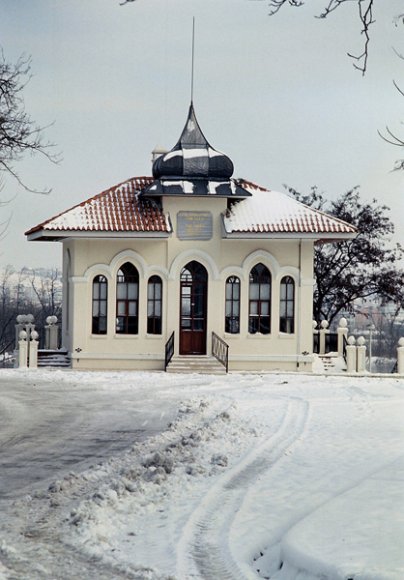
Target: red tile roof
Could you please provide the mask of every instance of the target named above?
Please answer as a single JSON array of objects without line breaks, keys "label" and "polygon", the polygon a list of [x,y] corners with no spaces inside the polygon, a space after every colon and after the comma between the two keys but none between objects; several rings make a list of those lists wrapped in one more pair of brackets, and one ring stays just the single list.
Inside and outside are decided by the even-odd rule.
[{"label": "red tile roof", "polygon": [[44,235],[53,232],[161,232],[166,233],[172,231],[169,222],[161,209],[152,201],[138,196],[139,192],[150,185],[154,179],[150,177],[136,177],[121,183],[45,221],[29,230],[25,235],[30,235],[42,231]]},{"label": "red tile roof", "polygon": [[[127,234],[168,235],[172,230],[169,218],[154,200],[139,194],[154,182],[153,177],[135,177],[119,184],[45,221],[26,232],[30,239],[50,240],[89,232],[112,235],[117,232],[121,235]],[[285,237],[303,234],[314,239],[339,239],[356,236],[357,231],[353,226],[332,216],[302,204],[286,194],[265,189],[249,181],[243,180],[233,180],[236,185],[242,187],[253,195],[231,205],[223,217],[225,237]]]},{"label": "red tile roof", "polygon": [[225,230],[227,234],[297,234],[311,234],[317,237],[330,237],[335,234],[337,238],[341,235],[351,237],[357,234],[356,228],[348,223],[323,212],[305,205],[284,193],[264,189],[251,182],[240,180],[240,185],[254,195],[241,201],[233,204],[224,217]]}]

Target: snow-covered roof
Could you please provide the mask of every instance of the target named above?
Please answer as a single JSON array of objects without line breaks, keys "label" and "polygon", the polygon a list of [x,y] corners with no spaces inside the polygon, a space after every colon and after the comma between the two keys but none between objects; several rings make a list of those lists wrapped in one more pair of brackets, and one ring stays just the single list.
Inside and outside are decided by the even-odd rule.
[{"label": "snow-covered roof", "polygon": [[223,218],[225,234],[228,237],[245,237],[270,235],[270,237],[305,234],[315,238],[328,238],[339,239],[347,237],[354,237],[357,233],[356,228],[348,223],[323,212],[302,204],[285,193],[268,190],[250,182],[240,180],[243,187],[253,195],[239,202],[233,203],[227,211]]},{"label": "snow-covered roof", "polygon": [[[29,240],[53,240],[73,236],[107,236],[117,237],[138,236],[155,237],[168,236],[172,231],[171,222],[161,207],[148,197],[152,186],[155,182],[152,177],[133,177],[45,221],[26,232]],[[355,237],[357,229],[345,222],[327,214],[298,202],[287,194],[265,189],[249,181],[231,179],[231,188],[242,188],[249,196],[239,201],[235,201],[223,215],[224,237],[263,237],[267,238],[304,236],[314,239],[341,239]],[[220,187],[220,182],[214,182],[213,187]],[[162,192],[166,182],[161,180]],[[186,190],[187,182],[183,181],[182,185]]]},{"label": "snow-covered roof", "polygon": [[39,239],[46,240],[64,237],[68,234],[91,232],[115,234],[127,234],[168,235],[171,231],[171,225],[161,209],[152,200],[139,196],[140,192],[150,185],[154,179],[150,177],[133,177],[51,218],[29,230],[26,234],[30,239]]}]

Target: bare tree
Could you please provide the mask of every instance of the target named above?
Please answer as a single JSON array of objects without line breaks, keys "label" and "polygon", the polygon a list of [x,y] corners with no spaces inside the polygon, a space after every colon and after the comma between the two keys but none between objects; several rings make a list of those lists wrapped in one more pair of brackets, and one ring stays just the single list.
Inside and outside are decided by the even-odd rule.
[{"label": "bare tree", "polygon": [[31,188],[23,181],[15,168],[15,164],[21,160],[26,153],[34,154],[38,153],[43,155],[52,162],[56,162],[60,159],[52,151],[53,144],[43,139],[43,131],[48,127],[42,127],[36,124],[25,110],[23,92],[31,77],[31,58],[23,55],[14,63],[7,62],[2,49],[0,49],[0,177],[2,172],[14,177],[20,185],[29,191],[37,193],[50,193],[49,189],[40,190]]},{"label": "bare tree", "polygon": [[[397,146],[403,148],[404,146],[404,142],[403,138],[397,136],[397,134],[391,130],[387,125],[385,129],[385,134],[378,130],[379,135],[381,136],[383,140],[392,145]],[[394,170],[404,170],[404,159],[400,159],[395,162]],[[395,81],[392,82],[400,94],[404,97],[404,93]]]},{"label": "bare tree", "polygon": [[[364,38],[363,49],[360,54],[347,53],[350,58],[354,60],[354,67],[365,74],[367,67],[369,52],[370,35],[369,33],[371,25],[376,21],[373,18],[373,9],[375,0],[328,0],[321,13],[317,15],[317,18],[325,19],[333,12],[339,8],[344,4],[348,4],[356,3],[358,10],[358,17],[361,27],[361,34]],[[270,15],[274,15],[282,8],[286,5],[294,7],[300,7],[305,4],[305,0],[269,0]]]}]

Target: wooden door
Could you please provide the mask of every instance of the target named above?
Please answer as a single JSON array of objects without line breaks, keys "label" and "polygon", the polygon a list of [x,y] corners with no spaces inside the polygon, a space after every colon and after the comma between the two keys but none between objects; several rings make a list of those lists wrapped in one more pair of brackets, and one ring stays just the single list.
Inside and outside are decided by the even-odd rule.
[{"label": "wooden door", "polygon": [[206,269],[199,262],[193,261],[185,266],[181,272],[180,285],[180,355],[206,355],[207,306],[207,283],[208,277]]}]

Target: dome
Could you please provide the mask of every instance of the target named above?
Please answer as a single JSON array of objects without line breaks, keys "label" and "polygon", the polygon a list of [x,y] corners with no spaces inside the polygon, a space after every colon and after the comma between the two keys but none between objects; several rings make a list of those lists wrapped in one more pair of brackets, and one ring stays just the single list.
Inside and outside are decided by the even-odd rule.
[{"label": "dome", "polygon": [[228,180],[232,176],[234,169],[233,163],[229,157],[213,148],[208,142],[202,132],[197,121],[194,110],[193,103],[191,102],[186,123],[179,140],[172,150],[157,158],[153,164],[153,175],[155,179],[164,179],[168,180],[173,179],[205,179],[213,181],[217,180],[219,181]]}]

